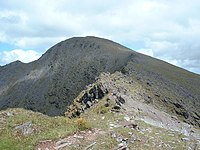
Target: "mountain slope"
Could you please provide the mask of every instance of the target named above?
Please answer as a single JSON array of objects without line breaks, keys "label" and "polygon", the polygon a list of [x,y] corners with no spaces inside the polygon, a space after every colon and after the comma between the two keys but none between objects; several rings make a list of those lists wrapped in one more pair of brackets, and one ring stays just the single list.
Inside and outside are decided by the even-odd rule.
[{"label": "mountain slope", "polygon": [[124,69],[124,73],[127,74],[138,81],[146,90],[145,95],[149,95],[149,99],[151,103],[152,103],[163,111],[174,114],[181,118],[186,122],[190,123],[194,125],[200,126],[200,90],[198,87],[200,84],[200,76],[187,71],[169,64],[165,62],[142,55],[139,55],[138,57],[129,62],[127,66]]},{"label": "mountain slope", "polygon": [[164,62],[135,52],[114,42],[104,39],[93,37],[81,37],[77,38],[72,38],[57,44],[51,48],[38,60],[31,63],[25,64],[18,61],[2,67],[0,69],[0,109],[4,109],[10,107],[21,107],[44,113],[50,115],[60,115],[64,113],[66,106],[71,104],[78,95],[86,86],[96,81],[94,79],[104,72],[109,72],[112,74],[120,70],[126,77],[130,79],[130,85],[134,87],[131,82],[135,82],[142,87],[142,91],[135,90],[135,92],[141,94],[140,99],[136,96],[134,100],[139,100],[153,105],[159,109],[169,113],[176,115],[186,122],[199,126],[200,126],[200,88],[200,76],[187,71]]},{"label": "mountain slope", "polygon": [[98,75],[102,72],[114,72],[121,69],[127,63],[134,52],[116,43],[103,39],[91,37],[87,37],[83,38],[72,38],[57,44],[51,48],[38,60],[28,64],[24,64],[20,62],[15,62],[1,68],[0,71],[0,110],[9,107],[21,107],[44,113],[50,115],[58,115],[63,114],[64,109],[78,94],[85,86],[93,82]]}]

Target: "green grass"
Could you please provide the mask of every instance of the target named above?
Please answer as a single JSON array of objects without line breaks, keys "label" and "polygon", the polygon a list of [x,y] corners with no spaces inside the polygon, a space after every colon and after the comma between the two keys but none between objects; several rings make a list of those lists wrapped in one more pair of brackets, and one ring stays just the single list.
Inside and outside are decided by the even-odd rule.
[{"label": "green grass", "polygon": [[[5,121],[1,126],[2,129],[0,137],[0,149],[4,150],[8,150],[15,149],[15,150],[22,149],[26,150],[33,149],[35,144],[39,141],[41,140],[52,139],[57,139],[74,133],[78,131],[79,130],[74,120],[71,120],[65,117],[50,117],[43,115],[39,113],[35,113],[30,111],[28,111],[21,109],[17,109],[13,110],[7,110],[15,113],[15,115],[6,119],[6,123]],[[26,136],[22,135],[22,133],[18,132],[16,131],[18,130],[14,129],[15,127],[24,123],[29,122],[27,121],[32,121],[34,131],[32,135]]]}]

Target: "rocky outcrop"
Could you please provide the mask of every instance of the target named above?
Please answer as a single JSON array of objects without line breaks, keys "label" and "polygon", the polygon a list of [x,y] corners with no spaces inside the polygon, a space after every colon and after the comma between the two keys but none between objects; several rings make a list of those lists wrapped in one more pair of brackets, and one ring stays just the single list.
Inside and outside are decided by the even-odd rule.
[{"label": "rocky outcrop", "polygon": [[[96,82],[86,87],[86,90],[82,91],[80,95],[74,100],[73,104],[68,107],[65,115],[69,117],[74,117],[78,116],[82,113],[87,109],[92,107],[95,104],[102,99],[106,99],[105,102],[104,107],[108,107],[106,108],[102,107],[103,111],[102,110],[98,110],[99,113],[103,113],[107,111],[119,112],[124,109],[124,105],[128,102],[130,106],[134,103],[142,103],[148,105],[154,106],[160,110],[177,116],[181,120],[185,122],[196,126],[200,125],[199,115],[198,111],[192,110],[189,108],[187,108],[187,104],[184,104],[178,95],[176,100],[170,98],[170,95],[164,95],[156,85],[156,83],[148,79],[144,80],[137,80],[137,77],[133,77],[132,74],[128,75],[121,72],[116,72],[113,74],[107,73],[103,73],[98,77],[96,78]],[[160,86],[161,90],[164,87]],[[136,80],[133,79],[136,78]]]},{"label": "rocky outcrop", "polygon": [[[68,106],[65,113],[65,116],[67,116],[70,118],[79,116],[82,113],[87,109],[92,107],[93,105],[97,103],[104,98],[106,98],[106,101],[104,105],[106,107],[111,107],[110,111],[119,112],[122,106],[126,102],[124,97],[127,97],[124,94],[126,91],[127,90],[121,87],[116,84],[116,79],[111,76],[110,73],[103,73],[98,77],[96,82],[87,86],[86,89],[81,92],[77,98],[75,98],[73,103],[71,104],[73,105]],[[119,71],[116,76],[118,79],[118,75],[122,75]]]},{"label": "rocky outcrop", "polygon": [[101,84],[90,84],[86,90],[82,91],[80,95],[75,99],[72,105],[68,106],[67,111],[66,109],[65,115],[71,118],[72,117],[76,117],[80,115],[82,113],[87,109],[94,105],[96,103],[106,95],[108,94],[108,89],[103,87]]}]

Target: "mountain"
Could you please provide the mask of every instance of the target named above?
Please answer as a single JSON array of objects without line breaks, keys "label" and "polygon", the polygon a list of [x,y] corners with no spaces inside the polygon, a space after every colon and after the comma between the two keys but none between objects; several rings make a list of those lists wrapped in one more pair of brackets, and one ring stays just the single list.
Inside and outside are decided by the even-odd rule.
[{"label": "mountain", "polygon": [[[66,120],[66,118],[48,117],[49,116],[56,116],[65,115],[71,118],[77,117],[86,118],[93,126],[92,133],[97,134],[96,128],[106,131],[106,135],[102,139],[117,137],[117,135],[113,135],[113,129],[118,127],[128,135],[131,131],[142,139],[135,139],[136,142],[148,144],[147,137],[155,142],[159,145],[158,141],[162,138],[168,143],[170,138],[173,141],[178,140],[175,147],[183,149],[185,140],[190,148],[192,143],[193,148],[200,137],[199,129],[200,125],[200,75],[192,73],[188,71],[165,62],[136,52],[110,40],[89,36],[87,37],[74,37],[61,42],[50,48],[42,57],[35,61],[27,64],[17,61],[11,63],[0,67],[0,122],[5,122],[0,125],[0,132],[3,136],[0,145],[4,150],[7,143],[13,135],[13,128],[22,128],[21,126],[15,127],[19,122],[23,125],[24,122],[29,121],[25,126],[34,126],[34,130],[28,129],[19,135],[25,142],[27,137],[22,135],[34,132],[34,136],[29,139],[35,144],[40,140],[59,137],[51,137],[51,135],[63,135],[60,138],[75,132],[77,128],[73,121]],[[125,125],[131,125],[134,129],[138,126],[137,130],[127,130],[121,129],[124,123],[124,118],[126,122]],[[172,150],[174,145],[169,144],[164,148]],[[85,124],[84,120],[78,120],[78,125]],[[110,149],[113,145],[106,141],[109,146],[104,149]],[[71,131],[66,133],[64,122],[67,124],[67,129]],[[145,145],[141,144],[136,148],[145,148]],[[19,137],[18,132],[14,132],[14,136]],[[11,134],[4,133],[5,128]],[[47,145],[56,144],[47,141]],[[148,128],[149,135],[144,134]],[[40,120],[49,125],[45,126]],[[149,147],[156,148],[155,144]],[[14,143],[22,149],[21,145]],[[36,147],[42,146],[40,142]],[[184,135],[189,139],[183,139]],[[40,135],[40,132],[44,132],[44,134]],[[49,115],[45,116],[39,113]],[[9,121],[9,125],[5,123]],[[136,123],[131,122],[136,120]]]},{"label": "mountain", "polygon": [[39,60],[26,64],[17,61],[5,66],[0,69],[0,109],[4,109],[10,107],[20,107],[44,113],[50,115],[60,115],[64,113],[64,108],[71,103],[78,93],[87,85],[95,81],[95,77],[99,76],[101,72],[110,72],[112,73],[123,68],[134,53],[134,52],[114,42],[98,38],[90,37],[80,38],[72,38],[57,44],[48,50]]},{"label": "mountain", "polygon": [[200,89],[198,88],[200,84],[200,76],[161,61],[135,52],[121,45],[108,40],[94,37],[76,37],[60,42],[51,48],[38,60],[27,64],[17,61],[0,68],[0,109],[4,109],[10,107],[19,107],[41,112],[50,115],[60,115],[64,113],[66,106],[70,104],[77,95],[84,89],[86,85],[93,83],[98,76],[103,72],[108,72],[113,73],[117,71],[121,71],[126,74],[132,74],[136,78],[140,78],[140,82],[154,93],[158,93],[161,97],[155,97],[155,105],[158,102],[165,107],[166,103],[162,101],[168,101],[170,105],[174,105],[182,108],[181,112],[178,110],[174,110],[186,119],[192,116],[199,118],[200,114],[199,111]]}]

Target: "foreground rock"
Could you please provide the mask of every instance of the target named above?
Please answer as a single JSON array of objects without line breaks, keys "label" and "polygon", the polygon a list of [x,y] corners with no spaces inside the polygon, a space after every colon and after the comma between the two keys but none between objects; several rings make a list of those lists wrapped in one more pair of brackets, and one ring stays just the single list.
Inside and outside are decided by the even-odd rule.
[{"label": "foreground rock", "polygon": [[31,122],[27,122],[21,125],[15,127],[15,131],[16,130],[20,131],[23,135],[27,136],[32,134],[34,130],[32,127],[32,122],[30,121]]}]

